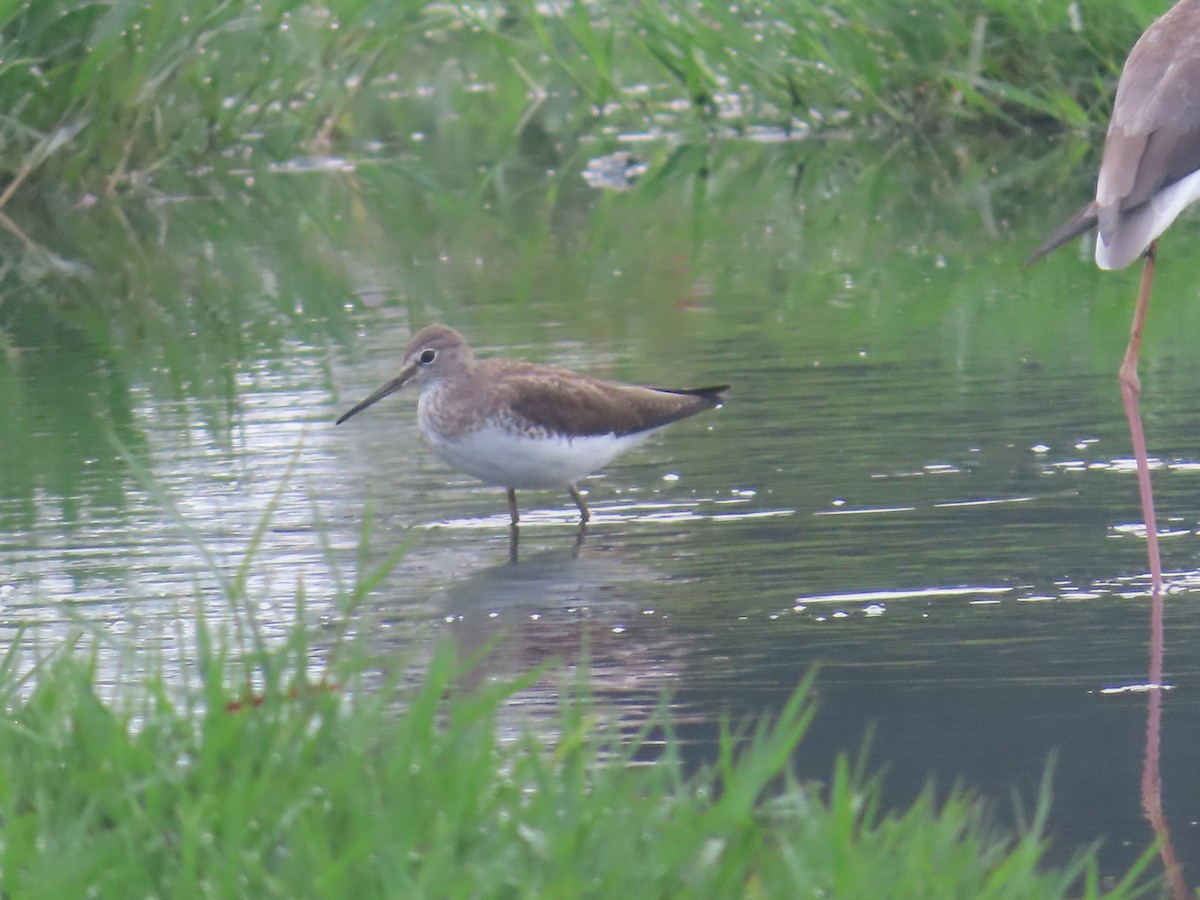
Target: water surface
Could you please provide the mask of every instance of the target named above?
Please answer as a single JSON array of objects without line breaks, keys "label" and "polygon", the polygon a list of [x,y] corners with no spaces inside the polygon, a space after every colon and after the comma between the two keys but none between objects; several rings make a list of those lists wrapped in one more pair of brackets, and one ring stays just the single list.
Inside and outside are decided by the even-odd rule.
[{"label": "water surface", "polygon": [[[1099,274],[1070,248],[1030,272],[1018,264],[1046,222],[1009,219],[1021,201],[998,187],[980,214],[981,184],[948,184],[912,153],[848,163],[845,146],[729,146],[698,201],[695,175],[620,194],[587,187],[582,152],[566,168],[525,175],[509,204],[437,203],[383,160],[330,171],[280,170],[230,188],[227,203],[179,204],[116,235],[104,207],[61,223],[28,224],[42,241],[74,240],[92,269],[56,283],[66,299],[48,307],[41,287],[8,279],[0,400],[6,435],[0,461],[0,626],[51,647],[82,626],[100,639],[111,678],[130,664],[183,668],[197,599],[216,623],[229,614],[220,583],[242,565],[259,523],[270,524],[246,567],[269,636],[294,616],[299,584],[315,622],[337,618],[337,593],[358,571],[364,520],[372,518],[366,566],[409,540],[411,548],[362,611],[381,659],[419,659],[444,635],[470,650],[497,641],[478,676],[513,675],[553,659],[571,667],[587,659],[602,709],[633,727],[668,693],[695,762],[710,758],[718,721],[775,709],[814,665],[820,712],[796,762],[804,776],[826,778],[836,753],[866,751],[898,803],[930,781],[980,790],[1001,821],[1015,821],[1013,796],[1030,809],[1046,767],[1053,765],[1055,847],[1063,854],[1102,838],[1105,872],[1119,872],[1153,840],[1138,801],[1147,695],[1121,690],[1146,681],[1149,596],[1134,474],[1115,378],[1137,274]],[[479,352],[551,362],[609,378],[667,386],[732,383],[726,407],[676,425],[585,484],[595,519],[581,536],[567,495],[524,491],[519,547],[511,547],[503,492],[447,470],[421,444],[413,394],[403,391],[337,428],[334,418],[394,373],[410,333],[434,320],[462,329]],[[1185,224],[1166,247],[1143,360],[1144,405],[1170,581],[1163,747],[1164,805],[1190,876],[1197,878],[1197,639],[1190,603],[1198,578],[1197,315]],[[561,677],[550,676],[518,698],[513,721],[535,720],[552,707]]]}]

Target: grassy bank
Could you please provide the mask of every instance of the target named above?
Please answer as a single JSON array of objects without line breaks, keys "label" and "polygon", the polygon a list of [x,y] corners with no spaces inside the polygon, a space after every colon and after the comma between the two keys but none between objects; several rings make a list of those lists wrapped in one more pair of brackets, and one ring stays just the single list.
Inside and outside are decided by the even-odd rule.
[{"label": "grassy bank", "polygon": [[[1043,803],[1025,835],[1009,839],[988,827],[976,802],[957,792],[939,806],[927,795],[903,812],[881,813],[878,782],[858,778],[843,761],[824,787],[799,783],[787,774],[789,761],[814,712],[803,685],[775,721],[737,739],[726,734],[717,766],[685,778],[675,743],[669,739],[656,766],[630,766],[629,760],[648,751],[639,743],[598,737],[587,698],[568,694],[548,746],[530,730],[507,742],[497,740],[497,716],[506,699],[532,679],[468,692],[455,687],[461,670],[449,651],[437,652],[417,687],[363,690],[350,671],[340,671],[341,684],[272,678],[252,695],[225,685],[228,669],[212,641],[204,640],[203,683],[179,699],[152,678],[125,686],[117,701],[99,699],[93,669],[74,652],[41,665],[30,697],[16,700],[15,660],[7,659],[2,684],[9,710],[0,733],[0,886],[9,897],[100,896],[436,896],[955,897],[994,898],[1135,896],[1131,878],[1103,893],[1090,855],[1061,871],[1041,871]],[[266,668],[292,671],[308,640],[296,631]]]},{"label": "grassy bank", "polygon": [[7,5],[0,13],[6,52],[0,75],[6,113],[0,121],[0,208],[23,189],[62,192],[69,203],[105,194],[170,188],[198,169],[364,148],[400,152],[413,135],[445,128],[450,115],[467,131],[489,129],[515,137],[531,124],[559,141],[613,129],[712,137],[725,130],[851,127],[943,132],[964,125],[997,130],[1051,125],[1083,128],[1103,117],[1120,64],[1133,39],[1162,5],[1141,0],[1094,4],[1024,0],[922,0],[899,7],[885,0],[851,3],[773,0],[739,6],[710,0],[620,5],[565,3],[553,15],[530,1],[503,5],[264,1],[252,5],[196,0],[183,12],[167,3],[51,2]]}]

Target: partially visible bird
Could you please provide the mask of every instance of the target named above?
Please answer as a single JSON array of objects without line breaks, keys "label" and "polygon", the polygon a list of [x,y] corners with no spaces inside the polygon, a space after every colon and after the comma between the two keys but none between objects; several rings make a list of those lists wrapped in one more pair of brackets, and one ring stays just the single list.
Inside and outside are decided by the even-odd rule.
[{"label": "partially visible bird", "polygon": [[1092,228],[1100,229],[1094,253],[1098,267],[1108,270],[1123,268],[1138,259],[1187,206],[1200,196],[1200,0],[1182,0],[1149,26],[1135,44],[1127,59],[1120,78],[1099,171],[1095,198],[1057,228],[1027,260],[1027,265]]},{"label": "partially visible bird", "polygon": [[1145,263],[1129,339],[1119,377],[1136,460],[1153,593],[1159,594],[1163,583],[1147,454],[1139,407],[1140,383],[1137,370],[1143,329],[1154,272],[1157,238],[1189,204],[1200,198],[1200,0],[1181,0],[1146,29],[1128,55],[1119,82],[1097,181],[1095,198],[1055,230],[1027,260],[1027,265],[1092,228],[1098,228],[1094,260],[1101,269],[1121,269],[1144,255]]}]

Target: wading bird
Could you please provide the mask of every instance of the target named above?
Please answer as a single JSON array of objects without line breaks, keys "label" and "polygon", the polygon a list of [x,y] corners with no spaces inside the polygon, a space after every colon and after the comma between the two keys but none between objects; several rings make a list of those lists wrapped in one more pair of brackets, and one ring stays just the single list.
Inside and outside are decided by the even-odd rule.
[{"label": "wading bird", "polygon": [[421,432],[434,453],[449,465],[486,483],[506,487],[512,526],[518,525],[515,489],[566,489],[579,509],[581,525],[591,517],[577,486],[578,480],[604,467],[618,454],[638,444],[663,426],[720,405],[728,385],[686,390],[669,390],[613,383],[557,367],[500,359],[477,360],[463,337],[447,325],[434,324],[419,331],[406,346],[400,373],[340,417],[337,425],[412,381],[419,386],[418,417]]},{"label": "wading bird", "polygon": [[1139,405],[1140,384],[1137,369],[1141,341],[1155,267],[1157,239],[1187,205],[1200,198],[1200,0],[1182,0],[1151,24],[1136,42],[1125,63],[1119,82],[1098,176],[1095,198],[1062,225],[1027,259],[1027,265],[1092,228],[1099,229],[1094,252],[1097,265],[1103,269],[1122,269],[1143,255],[1145,260],[1127,348],[1118,374],[1134,450],[1143,518],[1145,523],[1152,590],[1157,595],[1162,589],[1162,574],[1148,461]]}]

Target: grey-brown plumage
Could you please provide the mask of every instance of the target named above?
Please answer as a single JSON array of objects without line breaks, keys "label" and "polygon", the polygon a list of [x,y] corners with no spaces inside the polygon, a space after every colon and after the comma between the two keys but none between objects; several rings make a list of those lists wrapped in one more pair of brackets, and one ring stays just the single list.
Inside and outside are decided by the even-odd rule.
[{"label": "grey-brown plumage", "polygon": [[1137,368],[1155,268],[1157,238],[1187,206],[1200,197],[1200,0],[1181,0],[1150,26],[1136,42],[1122,70],[1098,176],[1095,199],[1051,234],[1026,263],[1030,263],[1090,228],[1096,227],[1095,263],[1103,269],[1121,269],[1142,256],[1145,261],[1126,352],[1118,375],[1133,447],[1146,539],[1152,596],[1159,600],[1163,582],[1148,456],[1139,405],[1140,383]]},{"label": "grey-brown plumage", "polygon": [[1104,269],[1120,269],[1137,259],[1200,192],[1200,188],[1180,184],[1200,168],[1200,0],[1181,0],[1143,32],[1128,56],[1120,79],[1098,177],[1095,198],[1057,228],[1027,260],[1027,265],[1089,230],[1099,227],[1095,260]]},{"label": "grey-brown plumage", "polygon": [[582,522],[590,516],[575,483],[656,430],[675,421],[721,405],[726,385],[688,390],[671,390],[612,383],[557,367],[500,359],[477,360],[464,338],[452,328],[438,324],[421,329],[406,346],[401,373],[341,416],[338,424],[413,380],[421,386],[418,414],[422,432],[434,452],[447,463],[486,482],[508,488],[512,524],[516,524],[515,488],[566,488],[580,509]]}]

